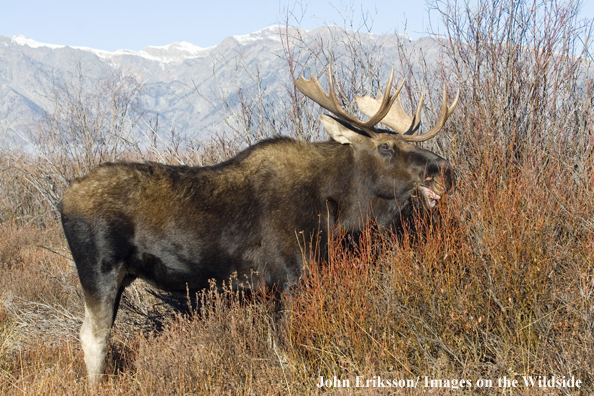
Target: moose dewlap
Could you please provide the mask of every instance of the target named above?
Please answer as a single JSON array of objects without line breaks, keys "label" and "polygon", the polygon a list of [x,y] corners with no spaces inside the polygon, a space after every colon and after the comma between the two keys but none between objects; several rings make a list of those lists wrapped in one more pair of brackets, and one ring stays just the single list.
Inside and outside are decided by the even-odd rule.
[{"label": "moose dewlap", "polygon": [[[297,281],[301,274],[304,242],[318,237],[322,256],[326,254],[324,242],[336,223],[353,234],[362,228],[362,212],[367,211],[380,225],[389,226],[410,213],[415,204],[430,210],[453,185],[453,173],[448,161],[431,152],[409,143],[427,140],[438,133],[456,106],[458,97],[448,107],[445,90],[438,124],[425,134],[418,135],[421,103],[412,117],[405,113],[398,98],[402,84],[391,96],[393,71],[385,93],[376,99],[367,96],[356,99],[360,110],[370,118],[367,122],[359,120],[345,113],[336,97],[329,67],[329,93],[325,92],[315,77],[294,81],[299,90],[333,114],[320,116],[322,123],[333,139],[326,142],[306,142],[285,138],[264,140],[246,149],[230,160],[208,167],[172,166],[154,163],[110,163],[99,166],[83,178],[73,180],[63,197],[61,214],[64,231],[76,264],[85,299],[85,318],[80,335],[90,383],[95,385],[104,371],[110,331],[123,289],[138,277],[162,290],[182,293],[207,287],[209,279],[226,280],[235,272],[240,280],[255,271],[262,275],[261,281],[282,291]],[[384,130],[375,127],[380,122],[394,130]]]}]

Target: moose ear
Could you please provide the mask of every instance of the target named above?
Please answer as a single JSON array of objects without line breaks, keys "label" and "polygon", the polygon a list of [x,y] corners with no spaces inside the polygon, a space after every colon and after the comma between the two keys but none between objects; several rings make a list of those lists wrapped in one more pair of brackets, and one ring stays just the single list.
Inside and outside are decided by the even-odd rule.
[{"label": "moose ear", "polygon": [[363,135],[351,129],[346,125],[342,122],[328,115],[322,114],[320,117],[320,121],[326,130],[335,141],[342,144],[351,144],[356,143],[363,144],[370,138]]}]

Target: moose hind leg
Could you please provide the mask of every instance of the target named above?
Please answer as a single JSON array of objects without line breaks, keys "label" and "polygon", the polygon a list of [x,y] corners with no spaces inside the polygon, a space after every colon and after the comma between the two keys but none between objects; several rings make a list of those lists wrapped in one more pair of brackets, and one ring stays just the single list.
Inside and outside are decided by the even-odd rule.
[{"label": "moose hind leg", "polygon": [[66,214],[62,212],[62,220],[65,234],[74,260],[76,264],[80,282],[84,293],[85,307],[85,317],[80,332],[80,339],[90,385],[95,386],[104,373],[110,332],[117,310],[120,297],[124,287],[131,281],[126,269],[126,258],[130,256],[129,230],[96,219],[91,222],[80,216]]},{"label": "moose hind leg", "polygon": [[125,286],[120,286],[103,295],[101,299],[91,298],[87,296],[85,299],[85,318],[80,331],[80,339],[83,351],[89,382],[93,386],[97,384],[105,371],[107,353],[111,328],[117,312],[119,301]]},{"label": "moose hind leg", "polygon": [[85,303],[85,318],[80,333],[80,337],[82,348],[84,352],[84,358],[90,383],[96,384],[100,377],[104,373],[105,367],[105,361],[109,339],[111,320],[107,321],[105,315],[93,308],[89,308]]}]

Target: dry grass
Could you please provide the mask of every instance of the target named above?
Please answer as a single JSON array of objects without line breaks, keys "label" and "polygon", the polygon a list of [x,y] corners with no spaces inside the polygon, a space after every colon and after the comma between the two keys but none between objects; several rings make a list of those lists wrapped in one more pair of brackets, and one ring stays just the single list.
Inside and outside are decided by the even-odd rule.
[{"label": "dry grass", "polygon": [[[416,233],[398,237],[365,233],[355,253],[336,242],[327,265],[309,264],[309,275],[287,300],[287,311],[281,323],[274,322],[269,303],[261,299],[244,303],[237,292],[208,290],[201,295],[203,308],[193,316],[176,315],[165,320],[164,331],[147,331],[125,308],[120,312],[113,332],[108,378],[97,394],[300,394],[342,390],[317,389],[318,376],[355,380],[355,376],[414,379],[421,377],[471,379],[515,378],[522,375],[573,375],[583,381],[582,392],[594,391],[593,351],[594,231],[582,222],[594,216],[589,205],[574,205],[575,190],[565,199],[559,186],[550,200],[551,189],[534,184],[531,174],[520,174],[499,188],[470,188],[465,181],[442,206],[438,220],[420,219]],[[3,394],[85,394],[84,366],[77,336],[82,304],[76,293],[77,282],[72,262],[38,246],[43,244],[60,253],[63,242],[58,227],[40,231],[33,228],[3,226],[1,236],[3,308],[1,320],[3,338],[0,389]],[[542,394],[542,389],[521,389],[521,394]],[[359,389],[360,393],[375,394],[382,389]],[[578,206],[582,209],[569,214],[563,208]],[[478,187],[486,187],[487,181],[474,180]],[[343,389],[348,395],[357,389]]]},{"label": "dry grass", "polygon": [[[589,394],[594,392],[594,171],[593,89],[584,58],[575,49],[576,35],[586,42],[591,36],[572,19],[575,3],[557,9],[550,1],[548,19],[532,13],[526,4],[515,13],[516,26],[487,1],[480,1],[482,20],[454,13],[456,2],[435,2],[450,14],[449,42],[443,41],[448,59],[432,70],[420,68],[413,83],[426,86],[435,99],[442,80],[462,88],[461,103],[432,149],[452,159],[459,183],[431,218],[417,216],[399,236],[376,232],[370,225],[354,250],[334,240],[327,262],[307,262],[308,276],[284,299],[285,314],[276,321],[270,301],[260,293],[246,300],[235,290],[205,290],[199,296],[200,308],[189,316],[173,312],[139,282],[127,289],[112,335],[106,381],[94,395],[193,394],[451,394],[461,390],[423,387],[424,378],[470,380],[475,394]],[[77,172],[64,160],[58,168],[23,154],[5,153],[0,159],[2,190],[0,199],[0,393],[8,395],[61,394],[87,394],[83,357],[77,337],[83,307],[77,276],[52,205],[64,186],[62,180]],[[123,150],[118,157],[201,164],[227,157],[240,149],[235,130],[233,139],[218,137],[200,149],[150,145],[145,153]],[[573,376],[582,382],[581,388],[548,389],[523,386],[523,376]],[[356,377],[419,380],[417,388],[355,388]],[[351,388],[317,387],[320,376],[351,381]],[[497,378],[519,379],[520,386],[512,390],[497,387]],[[478,379],[492,379],[494,388],[477,389]],[[309,127],[316,124],[312,114],[300,113]],[[486,22],[506,21],[498,31]],[[415,56],[401,53],[404,64]],[[505,45],[505,37],[517,43],[522,46]]]}]

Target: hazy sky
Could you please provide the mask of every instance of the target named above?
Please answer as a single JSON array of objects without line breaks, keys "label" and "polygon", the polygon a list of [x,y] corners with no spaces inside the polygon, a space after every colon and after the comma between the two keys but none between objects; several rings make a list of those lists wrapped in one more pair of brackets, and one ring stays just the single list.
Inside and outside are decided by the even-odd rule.
[{"label": "hazy sky", "polygon": [[[363,20],[362,15],[368,15],[368,21],[374,20],[372,33],[405,33],[413,38],[425,36],[430,22],[427,6],[422,0],[345,0],[297,2],[286,0],[193,0],[103,0],[99,1],[79,0],[0,0],[0,35],[7,36],[23,35],[43,43],[88,47],[111,51],[118,49],[139,50],[149,45],[158,46],[184,41],[203,47],[215,46],[228,36],[247,34],[281,22],[286,18],[288,4],[293,15],[301,16],[301,27],[309,30],[327,24],[345,25],[344,20],[354,16],[353,27],[359,28]],[[584,0],[583,17],[594,18],[594,0]],[[431,23],[437,28],[437,14],[431,13]],[[291,24],[296,25],[293,18]]]}]

